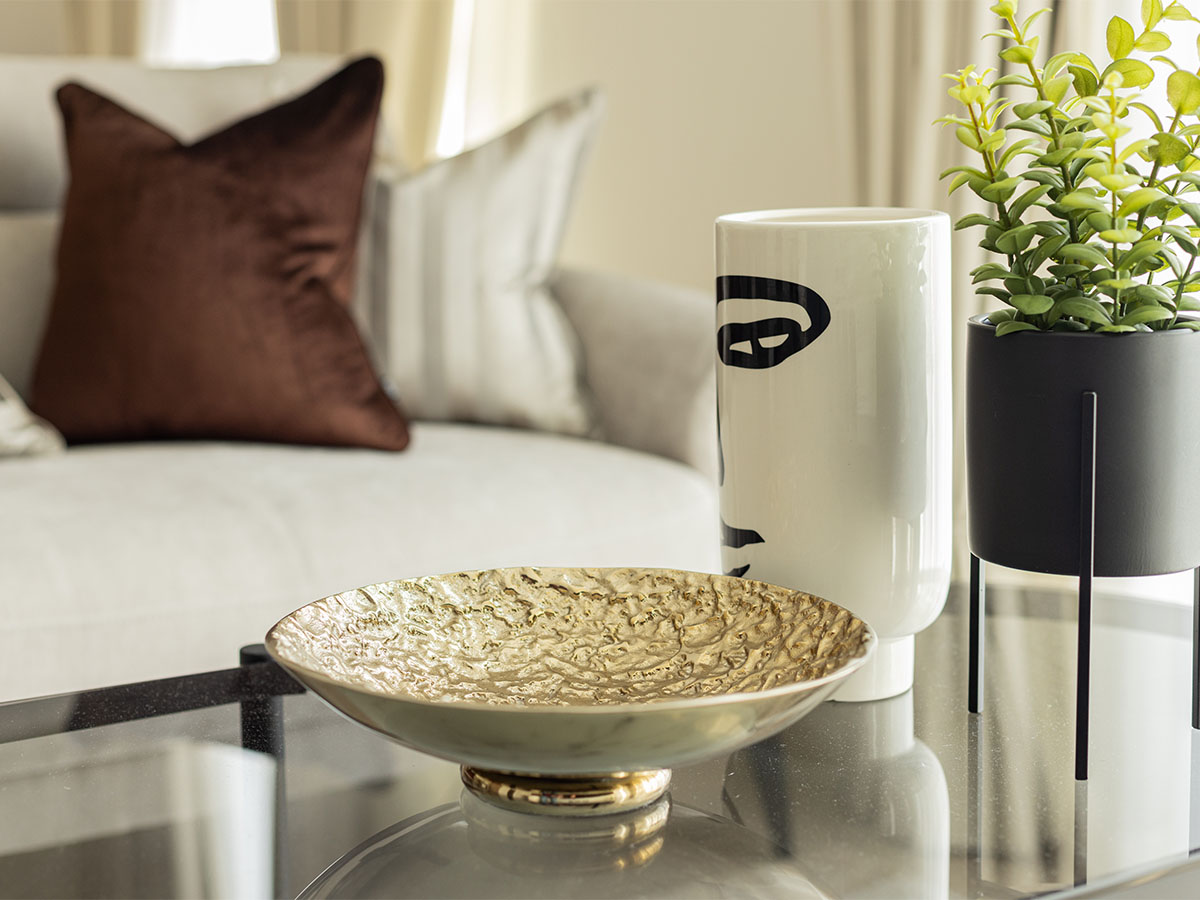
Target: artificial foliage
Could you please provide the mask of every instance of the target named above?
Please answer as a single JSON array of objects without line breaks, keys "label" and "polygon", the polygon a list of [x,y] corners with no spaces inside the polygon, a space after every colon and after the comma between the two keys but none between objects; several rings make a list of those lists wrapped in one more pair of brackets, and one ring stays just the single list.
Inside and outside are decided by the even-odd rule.
[{"label": "artificial foliage", "polygon": [[[1030,32],[1045,8],[1021,20],[1016,0],[1002,0],[990,8],[1004,24],[990,35],[1003,39],[1001,71],[968,66],[951,76],[950,94],[962,107],[937,121],[954,127],[957,139],[979,155],[979,165],[951,167],[940,177],[951,178],[950,193],[965,186],[989,204],[989,212],[966,215],[954,227],[983,229],[982,247],[996,257],[971,272],[979,293],[1001,300],[1006,306],[987,315],[998,336],[1029,330],[1128,332],[1200,327],[1181,312],[1200,309],[1200,154],[1200,70],[1178,66],[1170,37],[1158,28],[1164,19],[1200,23],[1183,3],[1142,0],[1140,29],[1118,16],[1109,21],[1106,33],[1108,60],[1102,68],[1081,52],[1057,53],[1038,66],[1039,36]],[[1165,76],[1166,107],[1158,112],[1144,98],[1145,89]],[[1138,137],[1134,126],[1140,118],[1147,137]]]}]

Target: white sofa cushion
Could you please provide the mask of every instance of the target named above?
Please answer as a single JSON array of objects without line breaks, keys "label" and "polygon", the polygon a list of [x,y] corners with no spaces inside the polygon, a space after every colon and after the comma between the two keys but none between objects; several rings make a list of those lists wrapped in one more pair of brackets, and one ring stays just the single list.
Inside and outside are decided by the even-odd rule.
[{"label": "white sofa cushion", "polygon": [[27,400],[41,335],[49,310],[54,274],[53,258],[60,216],[56,210],[0,212],[0,376],[7,378],[19,394]]},{"label": "white sofa cushion", "polygon": [[30,411],[21,398],[0,373],[0,457],[46,455],[61,453],[65,450],[65,442],[61,434],[50,424]]},{"label": "white sofa cushion", "polygon": [[588,90],[550,105],[498,138],[410,175],[389,177],[380,171],[375,186],[372,242],[376,250],[367,301],[370,330],[385,371],[392,379],[407,414],[418,419],[473,421],[579,434],[592,433],[596,419],[584,386],[577,335],[546,285],[557,256],[582,163],[601,114],[602,102],[597,91]]},{"label": "white sofa cushion", "polygon": [[509,565],[663,566],[718,572],[715,494],[707,478],[683,464],[597,442],[535,432],[456,424],[417,423],[410,448],[404,453],[219,443],[97,445],[69,450],[64,456],[0,462],[0,585],[5,621],[0,631],[0,700],[234,665],[240,644],[258,642],[277,619],[311,600],[355,586],[399,577]]}]

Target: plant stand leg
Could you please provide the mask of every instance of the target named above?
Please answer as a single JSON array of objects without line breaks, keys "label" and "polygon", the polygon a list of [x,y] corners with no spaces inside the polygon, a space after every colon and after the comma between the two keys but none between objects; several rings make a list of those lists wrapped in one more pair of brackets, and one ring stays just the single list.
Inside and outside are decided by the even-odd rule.
[{"label": "plant stand leg", "polygon": [[1088,827],[1088,785],[1086,781],[1078,781],[1075,786],[1073,833],[1073,882],[1076,887],[1087,883]]},{"label": "plant stand leg", "polygon": [[983,895],[982,861],[983,853],[983,783],[984,779],[982,745],[982,717],[969,715],[967,723],[968,767],[966,872],[966,896],[972,898]]},{"label": "plant stand leg", "polygon": [[1192,713],[1192,729],[1200,729],[1200,568],[1195,568],[1194,573],[1194,590],[1193,635],[1192,648],[1193,658]]},{"label": "plant stand leg", "polygon": [[984,643],[985,637],[984,633],[985,577],[985,563],[972,553],[970,559],[969,632],[968,663],[969,667],[968,680],[968,712],[973,713],[981,713],[983,708],[983,689],[982,684]]},{"label": "plant stand leg", "polygon": [[1097,410],[1097,393],[1088,391],[1082,394],[1080,545],[1077,674],[1075,757],[1075,778],[1081,781],[1088,778],[1088,752],[1089,718],[1092,585],[1094,569],[1096,434]]}]

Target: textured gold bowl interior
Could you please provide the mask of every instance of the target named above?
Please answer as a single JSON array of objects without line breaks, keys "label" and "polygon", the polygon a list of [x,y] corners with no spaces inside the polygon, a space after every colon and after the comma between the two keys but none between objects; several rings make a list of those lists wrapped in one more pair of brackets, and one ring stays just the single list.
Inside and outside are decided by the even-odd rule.
[{"label": "textured gold bowl interior", "polygon": [[282,660],[337,682],[377,693],[428,701],[530,706],[593,706],[664,701],[769,690],[829,676],[867,652],[872,635],[865,623],[840,606],[805,593],[738,578],[662,569],[575,569],[521,568],[459,573],[376,584],[325,598],[292,613],[273,628],[267,641]]}]

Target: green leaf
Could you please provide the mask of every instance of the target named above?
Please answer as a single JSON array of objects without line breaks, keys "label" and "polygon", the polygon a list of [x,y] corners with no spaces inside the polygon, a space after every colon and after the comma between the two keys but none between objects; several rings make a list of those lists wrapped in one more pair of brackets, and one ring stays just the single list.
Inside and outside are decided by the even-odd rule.
[{"label": "green leaf", "polygon": [[[1007,148],[997,163],[1000,169],[1004,169],[1015,156],[1024,151],[1026,148],[1039,142],[1034,138],[1026,138],[1015,142]],[[1030,151],[1031,155],[1036,155],[1034,151]]]},{"label": "green leaf", "polygon": [[955,133],[958,140],[970,149],[979,151],[980,147],[980,142],[973,129],[965,126],[959,126]]},{"label": "green leaf", "polygon": [[1112,72],[1118,72],[1122,77],[1124,87],[1131,88],[1145,87],[1154,81],[1154,71],[1150,65],[1139,60],[1121,58],[1114,61],[1102,72],[1102,78]]},{"label": "green leaf", "polygon": [[1030,279],[1025,276],[1020,276],[1014,275],[1004,279],[1003,283],[1006,290],[1010,294],[1042,293],[1043,286],[1041,279],[1037,279],[1038,284],[1036,288],[1030,285]]},{"label": "green leaf", "polygon": [[964,228],[979,225],[989,226],[990,225],[999,225],[996,221],[982,214],[969,214],[959,219],[954,225],[954,230],[960,230]]},{"label": "green leaf", "polygon": [[1122,150],[1118,156],[1118,162],[1124,163],[1135,153],[1141,153],[1145,151],[1155,143],[1152,139],[1140,139],[1130,143]]},{"label": "green leaf", "polygon": [[1045,260],[1055,255],[1070,239],[1065,235],[1058,235],[1044,238],[1037,247],[1028,253],[1025,260],[1028,271],[1036,271]]},{"label": "green leaf", "polygon": [[1049,185],[1060,190],[1063,188],[1063,180],[1060,174],[1055,172],[1036,170],[1030,170],[1025,173],[1025,179],[1031,181]]},{"label": "green leaf", "polygon": [[1166,34],[1156,31],[1148,31],[1136,39],[1134,44],[1134,48],[1139,51],[1146,52],[1157,52],[1169,49],[1171,45],[1171,40]]},{"label": "green leaf", "polygon": [[1109,56],[1114,60],[1119,60],[1128,56],[1134,48],[1135,35],[1134,30],[1130,23],[1118,16],[1114,16],[1109,22],[1106,32],[1106,43]]},{"label": "green leaf", "polygon": [[1065,74],[1046,80],[1043,84],[1043,93],[1047,100],[1055,105],[1061,102],[1065,96],[1072,83],[1072,78],[1070,74]]},{"label": "green leaf", "polygon": [[1141,9],[1141,18],[1144,25],[1148,29],[1152,29],[1163,18],[1164,12],[1162,5],[1161,0],[1142,0]]},{"label": "green leaf", "polygon": [[1097,329],[1097,332],[1102,333],[1131,333],[1136,331],[1137,329],[1130,325],[1104,325]]},{"label": "green leaf", "polygon": [[1136,243],[1142,236],[1141,232],[1135,229],[1129,228],[1117,229],[1107,229],[1100,232],[1098,236],[1101,240],[1113,243]]},{"label": "green leaf", "polygon": [[1167,80],[1167,98],[1170,105],[1176,112],[1182,115],[1188,115],[1200,108],[1200,78],[1190,72],[1183,70],[1179,70],[1172,73]]},{"label": "green leaf", "polygon": [[1185,21],[1193,18],[1189,11],[1178,2],[1173,2],[1164,11],[1164,17],[1168,19],[1179,21]]},{"label": "green leaf", "polygon": [[1021,177],[1015,176],[988,185],[982,188],[979,193],[982,198],[994,203],[1001,203],[1008,200],[1022,181]]},{"label": "green leaf", "polygon": [[1023,321],[1007,320],[999,323],[996,327],[995,333],[997,337],[1002,337],[1008,334],[1021,331],[1039,330],[1036,326],[1028,322]]},{"label": "green leaf", "polygon": [[973,277],[973,283],[977,283],[988,280],[1007,277],[1010,273],[1006,268],[995,263],[986,263],[974,269],[970,273]]},{"label": "green leaf", "polygon": [[1141,182],[1140,176],[1129,174],[1120,174],[1107,173],[1094,176],[1101,185],[1109,191],[1116,192],[1130,188]]},{"label": "green leaf", "polygon": [[1188,144],[1176,136],[1169,133],[1160,131],[1154,135],[1154,143],[1149,150],[1150,157],[1161,166],[1167,166],[1174,165],[1187,156],[1190,151]]},{"label": "green leaf", "polygon": [[1032,62],[1034,57],[1034,48],[1024,45],[1015,45],[1006,48],[999,53],[999,56],[1006,61],[1022,65]]},{"label": "green leaf", "polygon": [[1128,313],[1119,320],[1118,324],[1133,326],[1140,324],[1167,320],[1173,318],[1173,312],[1158,306],[1144,305],[1137,308]]},{"label": "green leaf", "polygon": [[1137,242],[1133,248],[1126,252],[1118,259],[1118,269],[1130,269],[1136,264],[1162,251],[1165,245],[1161,241],[1144,239]]},{"label": "green leaf", "polygon": [[969,182],[971,176],[965,173],[963,173],[958,175],[952,180],[948,189],[948,195],[952,195],[955,191],[963,185]]},{"label": "green leaf", "polygon": [[1178,207],[1183,210],[1196,225],[1200,226],[1200,204],[1188,202],[1179,202]]},{"label": "green leaf", "polygon": [[1094,246],[1077,243],[1065,245],[1059,250],[1057,255],[1064,259],[1091,263],[1095,265],[1107,265],[1109,261],[1103,252]]},{"label": "green leaf", "polygon": [[1095,95],[1099,87],[1099,81],[1095,73],[1080,66],[1072,65],[1068,67],[1068,71],[1072,77],[1073,85],[1078,96],[1082,97]]},{"label": "green leaf", "polygon": [[1036,134],[1045,138],[1049,138],[1053,135],[1048,125],[1040,119],[1035,118],[1014,121],[1007,127],[1011,130],[1025,131]]},{"label": "green leaf", "polygon": [[979,146],[980,151],[994,151],[1003,145],[1006,138],[1006,134],[1004,129],[1000,129],[990,134],[985,134]]},{"label": "green leaf", "polygon": [[1082,190],[1076,190],[1059,198],[1058,203],[1070,209],[1090,209],[1101,212],[1108,212],[1108,207],[1101,198],[1089,192]]},{"label": "green leaf", "polygon": [[1142,102],[1131,102],[1129,107],[1135,108],[1144,113],[1151,121],[1156,131],[1162,132],[1163,128],[1161,120],[1153,108]]},{"label": "green leaf", "polygon": [[1045,154],[1038,158],[1038,163],[1051,166],[1058,166],[1072,158],[1073,154],[1077,151],[1071,148],[1068,147],[1055,150]]},{"label": "green leaf", "polygon": [[1170,325],[1170,330],[1185,330],[1200,331],[1200,322],[1183,320],[1184,321],[1178,321],[1171,326]]},{"label": "green leaf", "polygon": [[1027,119],[1054,107],[1054,103],[1049,100],[1034,100],[1028,102],[1017,104],[1013,107],[1013,111],[1020,119]]},{"label": "green leaf", "polygon": [[1010,204],[1008,212],[1011,220],[1019,220],[1023,213],[1033,204],[1050,191],[1050,187],[1046,185],[1039,185],[1023,193]]},{"label": "green leaf", "polygon": [[1016,316],[1016,311],[1010,308],[989,311],[986,315],[986,319],[988,323],[994,326],[1006,321],[1012,320]]},{"label": "green leaf", "polygon": [[1057,264],[1048,267],[1049,272],[1059,279],[1066,279],[1079,275],[1092,271],[1090,267],[1076,264]]},{"label": "green leaf", "polygon": [[1003,233],[995,242],[1001,252],[1014,255],[1023,252],[1029,245],[1036,233],[1035,225],[1031,224],[1025,224],[1013,228]]},{"label": "green leaf", "polygon": [[1085,332],[1089,330],[1088,325],[1084,323],[1071,319],[1065,319],[1061,318],[1054,321],[1053,330],[1058,331],[1081,332]]},{"label": "green leaf", "polygon": [[1048,311],[1054,304],[1054,299],[1043,294],[1015,294],[1008,299],[1010,303],[1021,312],[1027,315],[1039,315]]},{"label": "green leaf", "polygon": [[992,287],[988,286],[975,289],[977,295],[987,295],[995,297],[1003,301],[1007,302],[1010,296],[1009,292],[1000,288]]},{"label": "green leaf", "polygon": [[1082,297],[1073,297],[1059,302],[1058,309],[1064,315],[1101,325],[1112,324],[1111,317],[1101,304],[1094,299]]},{"label": "green leaf", "polygon": [[1105,279],[1099,282],[1099,286],[1104,287],[1111,288],[1118,291],[1136,288],[1140,284],[1136,280],[1128,278],[1121,278],[1119,279]]},{"label": "green leaf", "polygon": [[1157,304],[1171,303],[1173,300],[1173,294],[1165,288],[1159,285],[1140,284],[1133,291],[1135,297],[1142,301]]},{"label": "green leaf", "polygon": [[1117,213],[1118,217],[1126,216],[1143,208],[1165,197],[1162,191],[1155,188],[1142,188],[1131,193],[1123,199]]}]

